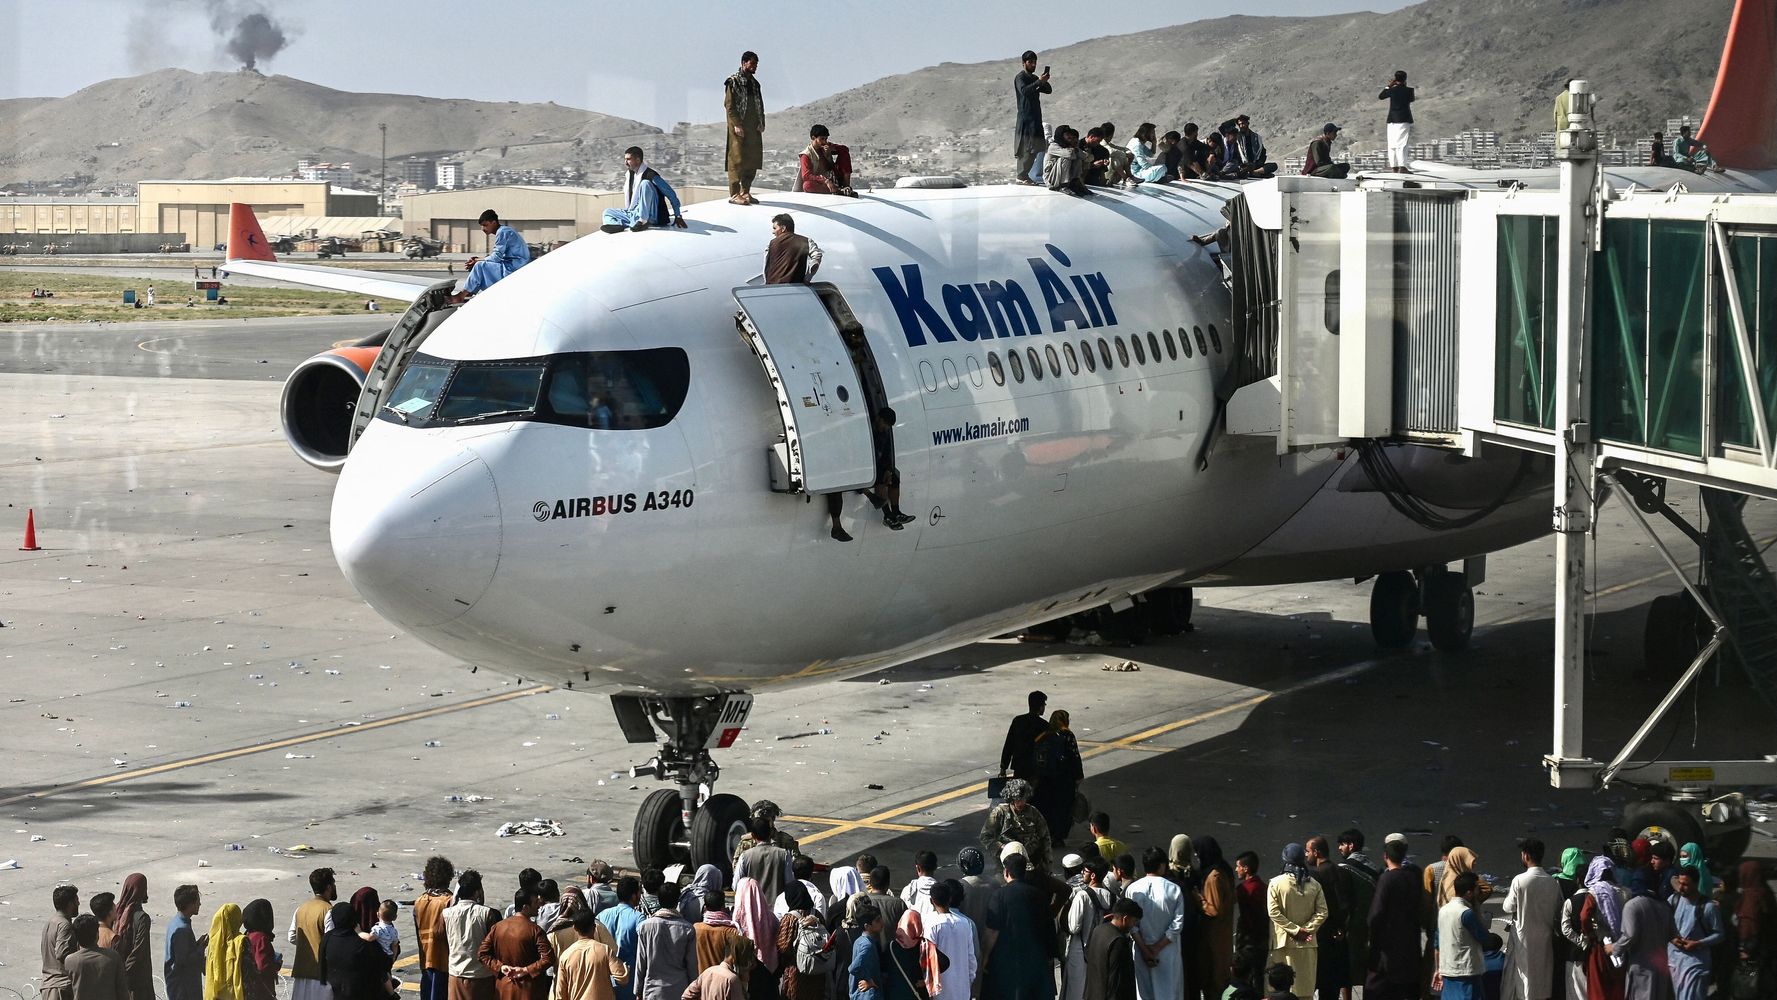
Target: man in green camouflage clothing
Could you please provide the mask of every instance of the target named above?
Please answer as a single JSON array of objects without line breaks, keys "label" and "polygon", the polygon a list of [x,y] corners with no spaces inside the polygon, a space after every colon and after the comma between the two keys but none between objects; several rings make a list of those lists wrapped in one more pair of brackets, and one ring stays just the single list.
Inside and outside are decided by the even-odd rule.
[{"label": "man in green camouflage clothing", "polygon": [[1022,844],[1033,871],[1048,874],[1051,869],[1051,843],[1049,829],[1041,814],[1028,804],[1032,789],[1029,783],[1021,779],[1007,780],[1002,795],[1004,801],[991,809],[980,833],[979,839],[983,852],[989,857],[1000,857],[1002,846],[1014,842]]},{"label": "man in green camouflage clothing", "polygon": [[[800,853],[798,842],[785,832],[776,827],[776,821],[782,814],[781,808],[775,803],[769,800],[761,800],[753,805],[750,817],[763,817],[773,824],[772,841],[775,845],[784,849],[793,857]],[[731,871],[738,867],[740,855],[758,844],[756,838],[749,832],[741,837],[737,848],[731,861]]]}]

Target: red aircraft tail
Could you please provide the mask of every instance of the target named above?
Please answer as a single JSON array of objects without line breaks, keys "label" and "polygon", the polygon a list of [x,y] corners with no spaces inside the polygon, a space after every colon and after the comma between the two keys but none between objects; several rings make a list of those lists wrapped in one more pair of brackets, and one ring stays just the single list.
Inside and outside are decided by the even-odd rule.
[{"label": "red aircraft tail", "polygon": [[229,233],[226,254],[228,260],[255,260],[275,262],[276,258],[251,207],[242,203],[232,203],[230,208]]},{"label": "red aircraft tail", "polygon": [[1729,28],[1712,98],[1697,137],[1708,146],[1711,157],[1723,166],[1746,170],[1777,170],[1777,4],[1769,0],[1738,0]]}]

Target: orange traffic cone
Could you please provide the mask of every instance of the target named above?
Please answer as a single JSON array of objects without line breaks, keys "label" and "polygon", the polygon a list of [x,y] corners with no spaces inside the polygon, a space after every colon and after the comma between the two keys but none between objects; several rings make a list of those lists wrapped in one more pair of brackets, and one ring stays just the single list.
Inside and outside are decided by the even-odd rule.
[{"label": "orange traffic cone", "polygon": [[41,548],[37,545],[34,521],[34,509],[28,509],[23,545],[21,546],[20,551],[37,551]]}]

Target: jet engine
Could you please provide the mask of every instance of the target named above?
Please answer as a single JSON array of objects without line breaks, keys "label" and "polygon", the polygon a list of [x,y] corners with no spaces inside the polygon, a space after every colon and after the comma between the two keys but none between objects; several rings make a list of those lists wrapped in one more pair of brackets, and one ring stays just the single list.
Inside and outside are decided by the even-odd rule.
[{"label": "jet engine", "polygon": [[281,420],[285,437],[296,454],[315,469],[337,474],[345,460],[350,442],[354,412],[367,375],[377,359],[381,346],[353,346],[331,349],[302,362],[286,380],[281,405]]}]

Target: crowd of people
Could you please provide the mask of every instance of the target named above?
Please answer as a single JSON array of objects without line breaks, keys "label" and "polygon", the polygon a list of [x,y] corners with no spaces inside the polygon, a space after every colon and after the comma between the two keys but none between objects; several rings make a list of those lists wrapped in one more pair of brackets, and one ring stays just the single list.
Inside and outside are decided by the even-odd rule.
[{"label": "crowd of people", "polygon": [[[1093,814],[1089,836],[1051,868],[1048,840],[1026,779],[1010,778],[976,846],[962,849],[948,878],[932,851],[917,851],[904,882],[870,853],[817,877],[817,867],[774,822],[778,807],[762,801],[729,870],[705,863],[687,878],[654,870],[621,877],[601,861],[587,868],[585,883],[564,886],[526,868],[503,911],[492,906],[481,875],[434,856],[424,865],[424,892],[408,906],[420,1000],[967,1000],[1350,1000],[1360,989],[1366,1000],[1665,1000],[1769,1000],[1777,913],[1760,865],[1744,861],[1725,880],[1712,872],[1698,845],[1615,835],[1596,856],[1573,846],[1549,869],[1540,840],[1519,843],[1520,873],[1502,887],[1476,873],[1476,854],[1449,835],[1436,862],[1420,867],[1401,833],[1387,836],[1377,865],[1358,829],[1286,845],[1270,878],[1255,851],[1227,858],[1215,837],[1182,835],[1137,854],[1113,835],[1110,816]],[[276,1000],[279,973],[289,970],[292,1000],[385,1000],[401,990],[395,963],[404,953],[401,906],[365,885],[343,902],[332,868],[309,873],[310,898],[293,909],[283,935],[269,899],[219,906],[201,935],[203,899],[196,885],[175,888],[159,969],[167,1000]],[[132,873],[117,892],[95,896],[84,914],[76,887],[58,886],[42,937],[42,995],[50,1000],[157,1000],[147,879]],[[1504,930],[1497,934],[1480,904],[1501,890]],[[1005,814],[1035,818],[1031,826],[1005,822]]]}]

